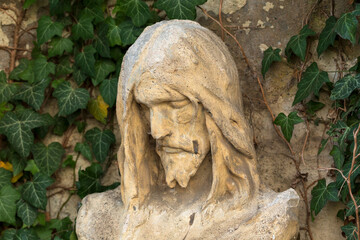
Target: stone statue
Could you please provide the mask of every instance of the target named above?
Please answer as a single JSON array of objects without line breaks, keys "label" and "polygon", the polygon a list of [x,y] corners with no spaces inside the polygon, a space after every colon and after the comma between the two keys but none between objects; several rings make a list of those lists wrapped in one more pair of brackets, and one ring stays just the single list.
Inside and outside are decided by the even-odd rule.
[{"label": "stone statue", "polygon": [[124,57],[120,76],[116,110],[122,141],[118,156],[118,160],[121,177],[120,189],[86,196],[78,215],[77,232],[79,239],[260,239],[290,239],[296,235],[298,229],[297,220],[298,197],[293,189],[278,194],[266,189],[260,190],[258,173],[256,167],[256,155],[252,140],[252,132],[244,116],[237,68],[231,55],[223,42],[212,32],[191,21],[172,20],[161,22],[147,28],[129,49]]}]

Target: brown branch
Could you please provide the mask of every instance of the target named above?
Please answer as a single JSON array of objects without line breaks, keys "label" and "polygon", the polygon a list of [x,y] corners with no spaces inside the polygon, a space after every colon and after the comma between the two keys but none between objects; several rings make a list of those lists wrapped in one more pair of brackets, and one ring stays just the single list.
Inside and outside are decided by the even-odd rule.
[{"label": "brown branch", "polygon": [[309,122],[310,121],[306,120],[306,134],[302,149],[301,154],[301,159],[304,165],[306,166],[306,164],[304,158],[304,153],[307,143],[310,132],[309,126]]},{"label": "brown branch", "polygon": [[19,38],[25,33],[27,33],[32,36],[32,37],[36,39],[37,37],[37,36],[29,31],[36,29],[37,29],[37,26],[33,26],[35,27],[30,27],[26,29],[21,28],[22,32],[19,34]]},{"label": "brown branch", "polygon": [[8,51],[11,52],[11,50],[23,51],[27,51],[30,52],[32,51],[27,49],[21,48],[17,48],[9,46],[1,45],[0,44],[0,49],[3,49]]},{"label": "brown branch", "polygon": [[219,11],[219,21],[222,27],[221,28],[221,37],[224,42],[224,36],[225,38],[224,33],[224,29],[222,21],[222,10],[223,0],[220,0]]},{"label": "brown branch", "polygon": [[13,41],[13,48],[15,48],[11,51],[10,58],[10,63],[9,72],[12,72],[15,67],[16,58],[18,45],[19,43],[19,33],[21,28],[21,24],[25,16],[26,12],[26,10],[22,10],[21,13],[17,14],[17,17],[15,25]]}]

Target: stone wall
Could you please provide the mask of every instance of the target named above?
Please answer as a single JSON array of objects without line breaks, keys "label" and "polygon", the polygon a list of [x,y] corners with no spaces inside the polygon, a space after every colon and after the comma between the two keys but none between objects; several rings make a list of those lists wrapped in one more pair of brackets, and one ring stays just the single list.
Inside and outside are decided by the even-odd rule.
[{"label": "stone wall", "polygon": [[[223,24],[238,40],[243,47],[252,67],[260,73],[263,51],[270,46],[284,50],[289,38],[298,33],[316,1],[312,0],[224,0],[222,18]],[[256,79],[252,77],[239,48],[234,40],[225,34],[224,40],[233,55],[239,71],[240,80],[243,88],[245,108],[247,116],[254,130],[260,176],[263,183],[275,191],[283,191],[291,187],[298,189],[296,169],[287,147],[274,130],[271,117],[265,105]],[[291,143],[296,153],[296,159],[300,158],[305,138],[308,130],[309,135],[303,156],[303,161],[300,166],[302,173],[306,174],[307,185],[320,177],[326,177],[328,181],[333,180],[323,171],[318,171],[318,167],[330,167],[333,161],[329,153],[331,146],[327,146],[321,155],[317,156],[318,148],[324,132],[325,125],[320,122],[318,127],[311,124],[307,130],[306,122],[296,125]],[[299,106],[291,107],[297,88],[297,81],[294,77],[295,68],[284,59],[280,62],[273,65],[262,82],[270,107],[275,115],[281,112],[287,114],[295,110],[302,112]],[[342,222],[336,218],[337,210],[345,206],[338,204],[329,203],[320,213],[311,224],[314,239],[319,240],[323,239],[330,240],[343,239],[340,228]],[[31,28],[36,26],[38,17],[47,12],[45,1],[39,1],[27,11],[22,27],[30,30],[22,36],[18,47],[24,49],[32,49],[36,30]],[[12,46],[14,24],[12,11],[0,12],[0,45]],[[54,188],[49,192],[50,198],[48,209],[52,217],[56,217],[60,207],[68,197],[69,192]],[[310,23],[311,28],[319,33],[325,24],[326,16],[331,1],[324,1],[313,14]],[[316,54],[312,54],[312,60],[316,60],[321,70],[336,70],[338,55],[336,51],[330,49],[318,59]],[[56,174],[57,186],[72,187],[73,178],[73,171],[64,169]],[[77,206],[80,200],[75,194],[60,212],[60,217],[70,216],[75,219]],[[221,36],[221,28],[198,9],[198,22]],[[105,185],[119,180],[116,161],[114,161],[103,180]],[[353,49],[349,46],[344,46],[346,53],[344,64],[349,66],[353,64],[359,49]],[[210,0],[203,6],[213,17],[218,18],[219,0]],[[0,70],[9,68],[10,54],[0,47]],[[335,15],[338,16],[349,8],[348,1],[335,0]],[[71,154],[75,143],[79,141],[81,136],[75,130],[68,143],[67,154]],[[330,103],[317,114],[326,122],[330,116]],[[0,5],[11,6],[18,9],[21,5],[15,1],[0,0]],[[300,217],[300,226],[304,228],[306,219],[306,210],[303,202]],[[56,100],[49,102],[47,109],[53,116],[57,111]],[[83,169],[88,166],[87,160],[80,158],[76,171],[80,168]],[[89,119],[88,129],[100,124],[93,119]],[[25,51],[17,51],[19,56],[30,57],[29,53]],[[45,142],[62,141],[62,137],[53,137]],[[309,239],[302,229],[300,239]],[[316,44],[313,44],[309,53],[315,53]],[[119,134],[117,134],[117,144],[119,144]],[[308,190],[308,199],[312,198]],[[331,74],[330,79],[335,77]]]}]

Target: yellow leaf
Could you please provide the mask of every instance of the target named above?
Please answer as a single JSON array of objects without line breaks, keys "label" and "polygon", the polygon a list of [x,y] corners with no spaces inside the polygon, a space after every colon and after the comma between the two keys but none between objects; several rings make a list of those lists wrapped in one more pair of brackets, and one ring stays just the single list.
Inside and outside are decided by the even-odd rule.
[{"label": "yellow leaf", "polygon": [[23,176],[23,172],[21,172],[15,176],[12,177],[11,182],[11,183],[15,183]]},{"label": "yellow leaf", "polygon": [[101,123],[106,124],[106,120],[108,112],[107,110],[109,106],[107,103],[105,103],[101,95],[100,95],[95,99],[91,99],[89,102],[87,107],[89,112],[94,116],[94,118],[101,122]]},{"label": "yellow leaf", "polygon": [[11,163],[10,162],[6,162],[0,161],[0,168],[3,168],[7,170],[12,172],[13,171],[13,167]]}]

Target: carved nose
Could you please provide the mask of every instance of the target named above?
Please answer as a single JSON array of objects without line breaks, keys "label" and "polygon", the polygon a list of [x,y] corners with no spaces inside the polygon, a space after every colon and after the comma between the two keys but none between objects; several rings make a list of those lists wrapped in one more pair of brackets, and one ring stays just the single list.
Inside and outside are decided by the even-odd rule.
[{"label": "carved nose", "polygon": [[171,135],[171,132],[168,125],[166,120],[166,116],[164,116],[160,113],[157,111],[150,111],[150,116],[151,130],[151,134],[154,139],[161,139],[167,136]]}]

